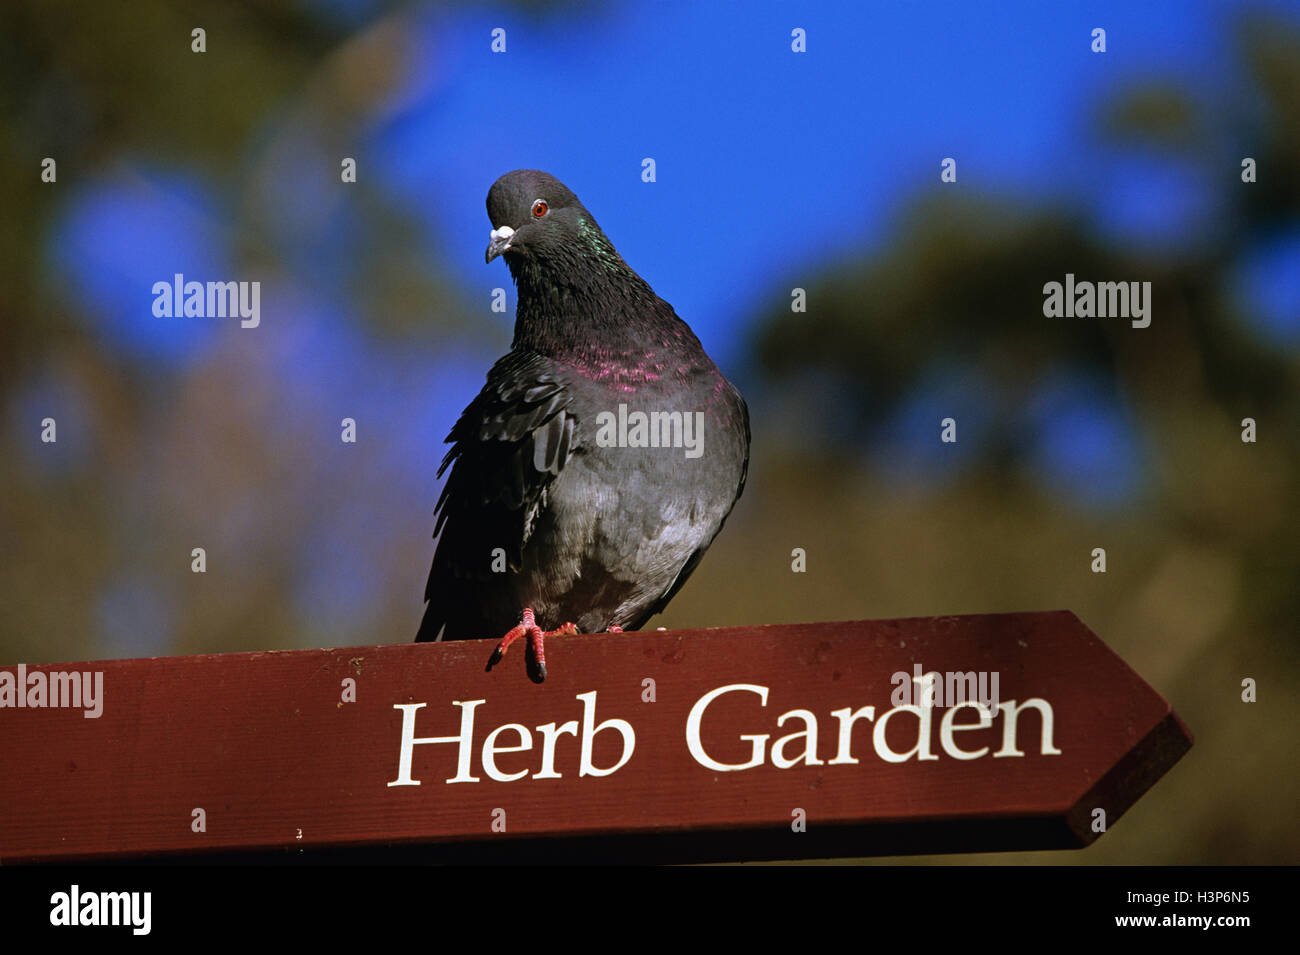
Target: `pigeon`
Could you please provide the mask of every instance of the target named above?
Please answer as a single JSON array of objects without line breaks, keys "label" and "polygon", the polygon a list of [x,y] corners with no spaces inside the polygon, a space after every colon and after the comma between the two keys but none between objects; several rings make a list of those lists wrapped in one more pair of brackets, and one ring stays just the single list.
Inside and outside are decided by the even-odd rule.
[{"label": "pigeon", "polygon": [[748,407],[688,326],[621,257],[589,211],[567,187],[546,172],[516,169],[494,182],[485,203],[492,228],[484,260],[505,259],[518,293],[512,349],[491,367],[482,390],[465,409],[445,440],[452,445],[437,474],[450,471],[435,509],[436,548],[425,594],[427,605],[416,641],[501,637],[486,667],[490,671],[514,641],[527,637],[527,671],[534,683],[546,680],[545,637],[638,630],[679,592],[722,527],[747,482],[750,435]]}]

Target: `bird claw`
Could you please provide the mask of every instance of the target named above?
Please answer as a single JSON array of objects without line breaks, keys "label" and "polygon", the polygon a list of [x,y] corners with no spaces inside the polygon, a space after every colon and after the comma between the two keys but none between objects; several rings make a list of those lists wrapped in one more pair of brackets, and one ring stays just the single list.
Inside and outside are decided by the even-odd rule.
[{"label": "bird claw", "polygon": [[534,612],[531,608],[525,608],[521,616],[521,623],[505,634],[493,651],[486,669],[490,671],[504,656],[511,644],[523,636],[527,636],[532,655],[536,663],[536,674],[534,681],[540,683],[546,679],[547,672],[545,663],[544,638],[551,636],[578,634],[578,629],[574,623],[567,622],[553,631],[544,631],[536,624]]}]

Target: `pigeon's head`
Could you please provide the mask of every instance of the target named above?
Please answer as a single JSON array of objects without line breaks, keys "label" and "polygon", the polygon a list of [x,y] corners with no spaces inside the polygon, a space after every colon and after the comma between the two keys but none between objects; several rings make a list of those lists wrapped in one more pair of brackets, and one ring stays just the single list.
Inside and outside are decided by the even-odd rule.
[{"label": "pigeon's head", "polygon": [[488,263],[501,254],[512,265],[526,259],[542,262],[558,260],[577,251],[614,252],[590,214],[570,190],[548,173],[536,170],[517,170],[501,176],[492,186],[487,196],[487,211],[493,227],[485,257]]}]

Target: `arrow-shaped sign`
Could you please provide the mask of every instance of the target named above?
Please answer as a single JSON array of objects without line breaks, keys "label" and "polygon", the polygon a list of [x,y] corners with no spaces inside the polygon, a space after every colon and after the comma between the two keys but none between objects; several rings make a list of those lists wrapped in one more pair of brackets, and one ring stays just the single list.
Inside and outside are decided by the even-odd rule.
[{"label": "arrow-shaped sign", "polygon": [[1085,846],[1116,821],[1191,745],[1190,734],[1169,705],[1068,611],[559,637],[548,642],[549,679],[541,686],[528,681],[522,657],[484,672],[493,641],[218,655],[0,668],[0,861],[393,846],[438,858],[752,859]]}]

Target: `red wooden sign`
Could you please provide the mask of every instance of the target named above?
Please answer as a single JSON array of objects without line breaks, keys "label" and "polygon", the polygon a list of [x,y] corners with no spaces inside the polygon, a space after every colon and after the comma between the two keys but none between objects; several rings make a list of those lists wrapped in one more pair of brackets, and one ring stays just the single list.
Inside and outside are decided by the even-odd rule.
[{"label": "red wooden sign", "polygon": [[383,858],[648,860],[799,858],[911,852],[1080,847],[1095,840],[1190,747],[1190,734],[1171,708],[1071,613],[1048,612],[556,637],[547,642],[549,678],[540,686],[527,679],[522,654],[484,672],[494,641],[217,655],[0,668],[0,862],[394,846]]}]

